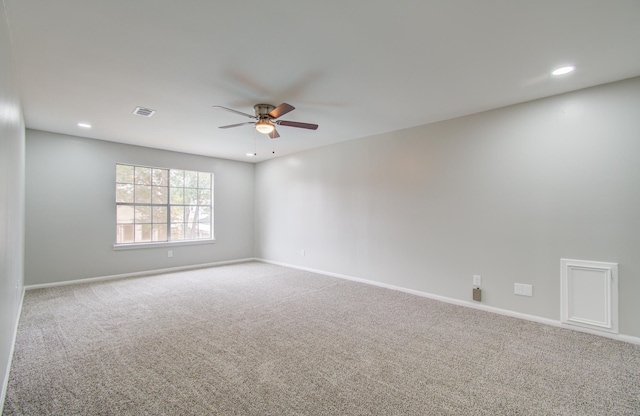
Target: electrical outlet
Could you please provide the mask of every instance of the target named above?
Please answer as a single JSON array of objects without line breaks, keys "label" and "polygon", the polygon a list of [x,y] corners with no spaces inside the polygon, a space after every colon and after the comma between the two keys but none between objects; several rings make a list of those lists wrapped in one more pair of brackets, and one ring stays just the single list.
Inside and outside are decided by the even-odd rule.
[{"label": "electrical outlet", "polygon": [[480,287],[481,285],[481,275],[473,275],[473,286]]},{"label": "electrical outlet", "polygon": [[169,250],[167,254],[167,255],[170,259],[173,255],[173,254],[172,250]]},{"label": "electrical outlet", "polygon": [[301,249],[300,254],[300,255],[304,257],[305,255],[305,249]]}]

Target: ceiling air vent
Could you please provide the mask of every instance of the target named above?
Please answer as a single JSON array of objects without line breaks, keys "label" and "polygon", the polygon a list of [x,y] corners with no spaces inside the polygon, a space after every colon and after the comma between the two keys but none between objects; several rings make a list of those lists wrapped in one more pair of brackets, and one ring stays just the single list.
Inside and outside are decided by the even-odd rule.
[{"label": "ceiling air vent", "polygon": [[136,107],[132,114],[134,114],[146,117],[150,117],[157,111],[148,108],[140,107]]}]

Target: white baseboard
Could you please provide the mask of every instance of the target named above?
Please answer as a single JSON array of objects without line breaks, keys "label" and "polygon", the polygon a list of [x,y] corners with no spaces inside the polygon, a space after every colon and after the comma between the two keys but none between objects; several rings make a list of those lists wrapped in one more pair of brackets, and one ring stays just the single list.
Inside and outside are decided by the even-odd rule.
[{"label": "white baseboard", "polygon": [[640,338],[623,334],[606,333],[586,328],[569,325],[557,320],[522,313],[458,299],[438,295],[376,281],[301,266],[259,258],[246,258],[241,259],[169,268],[107,276],[79,279],[67,281],[42,284],[29,285],[25,286],[24,290],[43,288],[117,279],[183,271],[232,264],[257,261],[310,272],[390,289],[457,305],[485,311],[553,326],[605,337],[633,344],[640,345]]},{"label": "white baseboard", "polygon": [[14,352],[17,335],[25,293],[25,288],[23,287],[14,327],[12,338],[11,346],[9,354],[9,359],[4,376],[0,393],[0,414],[2,414],[6,397],[11,367],[13,359]]},{"label": "white baseboard", "polygon": [[259,260],[254,258],[246,258],[242,259],[232,260],[193,265],[183,266],[145,271],[105,276],[79,279],[41,284],[26,285],[24,290],[28,290],[44,288],[77,284],[119,279],[133,277],[137,277],[168,273],[198,269],[225,265],[255,261]]},{"label": "white baseboard", "polygon": [[286,267],[310,272],[343,279],[376,286],[407,293],[440,301],[448,303],[480,310],[521,319],[558,327],[605,337],[633,344],[640,345],[640,338],[622,334],[607,333],[562,323],[561,321],[494,307],[472,302],[433,294],[403,287],[361,278],[295,265],[258,258],[253,260]]}]

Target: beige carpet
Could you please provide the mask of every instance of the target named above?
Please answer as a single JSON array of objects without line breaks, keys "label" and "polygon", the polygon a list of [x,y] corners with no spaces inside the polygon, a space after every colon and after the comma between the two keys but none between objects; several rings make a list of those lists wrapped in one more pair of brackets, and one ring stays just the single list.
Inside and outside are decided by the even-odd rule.
[{"label": "beige carpet", "polygon": [[5,415],[552,415],[640,415],[640,347],[592,335],[552,327],[457,306],[398,292],[267,264],[249,263],[185,272],[28,291],[25,297],[4,410]]}]

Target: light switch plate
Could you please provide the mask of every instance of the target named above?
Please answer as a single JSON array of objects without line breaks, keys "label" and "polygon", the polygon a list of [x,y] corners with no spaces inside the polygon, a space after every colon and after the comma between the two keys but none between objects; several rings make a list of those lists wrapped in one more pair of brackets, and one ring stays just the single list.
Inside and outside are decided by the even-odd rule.
[{"label": "light switch plate", "polygon": [[481,275],[473,275],[473,286],[480,287],[481,285]]}]

